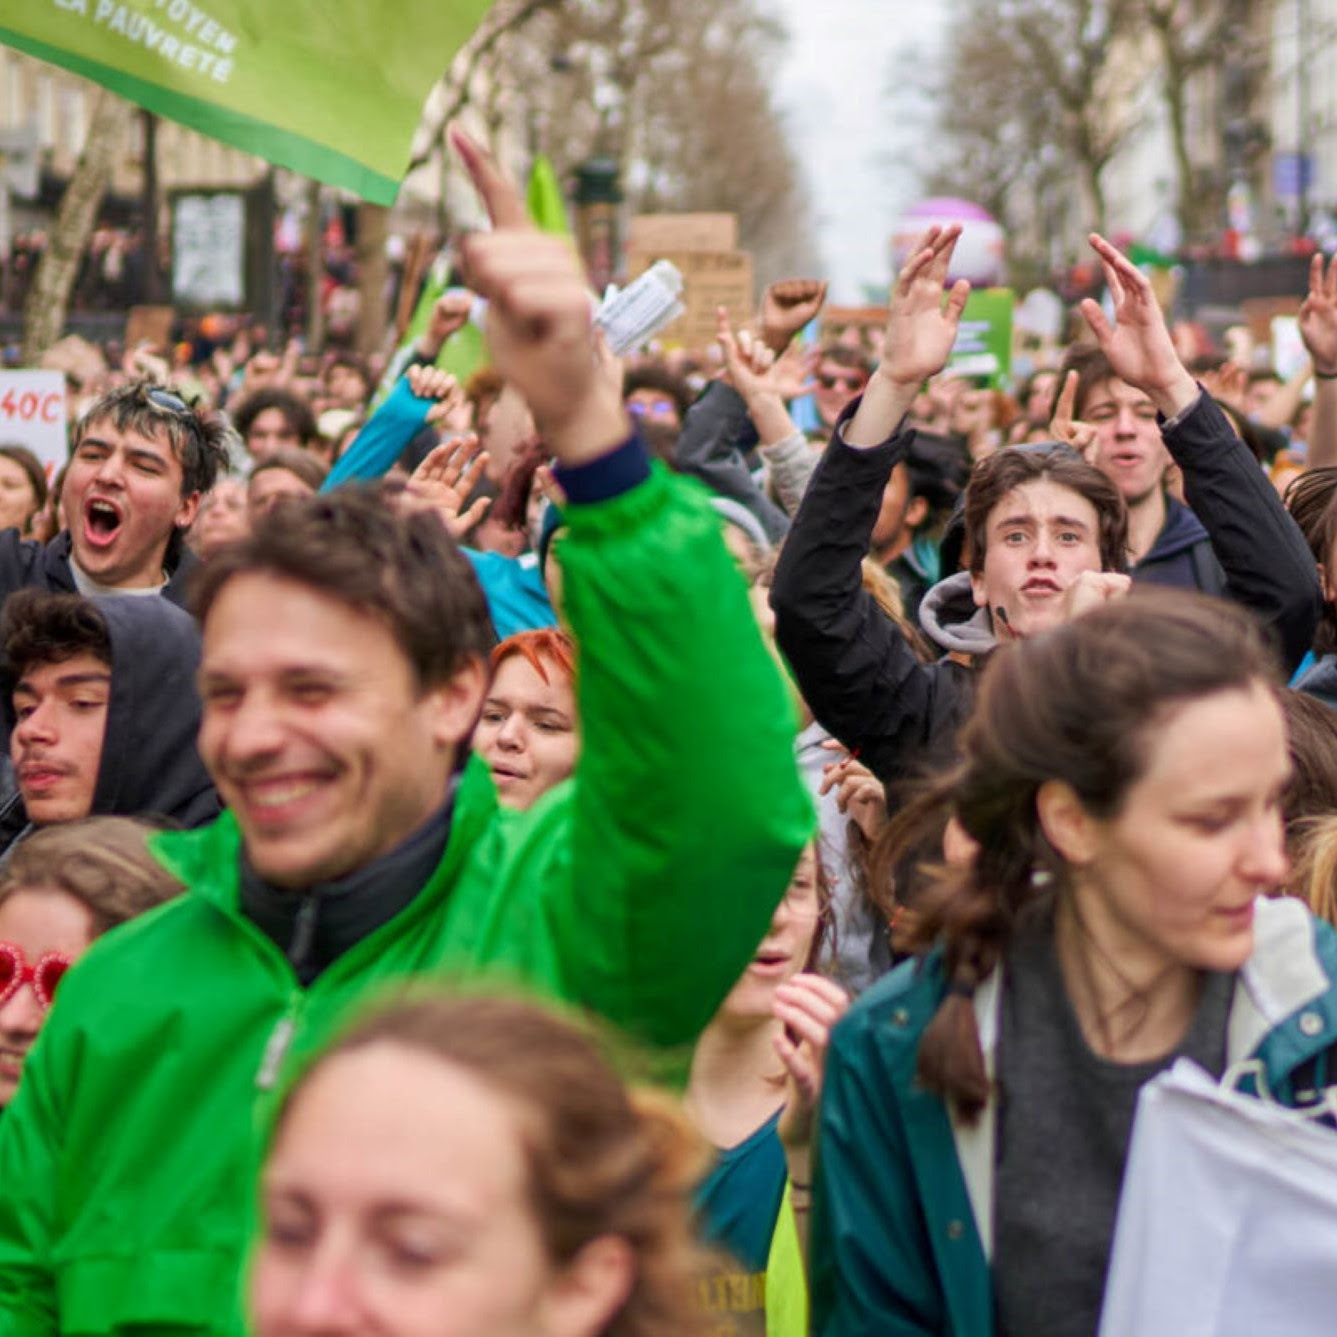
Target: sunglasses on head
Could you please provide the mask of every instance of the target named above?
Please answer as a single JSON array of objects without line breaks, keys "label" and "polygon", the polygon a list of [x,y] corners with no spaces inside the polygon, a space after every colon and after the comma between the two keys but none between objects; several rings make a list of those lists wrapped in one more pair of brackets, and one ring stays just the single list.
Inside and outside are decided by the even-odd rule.
[{"label": "sunglasses on head", "polygon": [[49,1009],[58,983],[72,963],[71,958],[60,952],[46,952],[34,963],[29,963],[20,947],[10,942],[0,942],[0,1005],[7,1003],[27,983],[31,983],[36,997],[43,1010]]},{"label": "sunglasses on head", "polygon": [[857,373],[851,373],[844,375],[834,375],[819,373],[817,377],[818,383],[825,389],[830,390],[839,386],[852,391],[857,391],[863,388],[866,379]]},{"label": "sunglasses on head", "polygon": [[146,390],[146,397],[155,407],[174,414],[193,418],[193,411],[185,401],[174,393],[154,387]]}]

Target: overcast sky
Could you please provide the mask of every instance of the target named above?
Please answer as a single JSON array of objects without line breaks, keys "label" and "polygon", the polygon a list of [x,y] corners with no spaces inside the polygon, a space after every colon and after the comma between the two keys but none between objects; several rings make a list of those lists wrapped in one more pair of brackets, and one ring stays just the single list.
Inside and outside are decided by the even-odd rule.
[{"label": "overcast sky", "polygon": [[870,281],[883,286],[889,281],[889,240],[896,215],[916,200],[915,183],[892,129],[892,109],[886,94],[896,54],[910,48],[931,51],[941,30],[947,0],[798,0],[763,0],[787,25],[791,37],[785,62],[779,74],[779,97],[812,191],[822,252],[835,301],[862,300],[861,285]]}]

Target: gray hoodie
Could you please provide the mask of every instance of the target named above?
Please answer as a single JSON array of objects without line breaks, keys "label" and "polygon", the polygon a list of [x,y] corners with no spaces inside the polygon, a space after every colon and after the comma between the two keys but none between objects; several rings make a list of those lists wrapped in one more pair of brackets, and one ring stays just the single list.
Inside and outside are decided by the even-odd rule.
[{"label": "gray hoodie", "polygon": [[927,637],[944,651],[978,655],[987,654],[997,646],[988,609],[974,604],[970,573],[962,571],[954,574],[934,585],[925,596],[920,606],[920,627]]}]

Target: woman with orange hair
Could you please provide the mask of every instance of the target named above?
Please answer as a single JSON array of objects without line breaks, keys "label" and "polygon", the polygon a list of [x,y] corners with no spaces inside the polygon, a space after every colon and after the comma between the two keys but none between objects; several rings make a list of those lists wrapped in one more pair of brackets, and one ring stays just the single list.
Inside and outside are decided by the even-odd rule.
[{"label": "woman with orange hair", "polygon": [[578,750],[574,688],[574,644],[568,635],[557,628],[523,631],[499,643],[491,654],[492,680],[474,736],[474,748],[490,766],[503,806],[525,809],[573,772]]}]

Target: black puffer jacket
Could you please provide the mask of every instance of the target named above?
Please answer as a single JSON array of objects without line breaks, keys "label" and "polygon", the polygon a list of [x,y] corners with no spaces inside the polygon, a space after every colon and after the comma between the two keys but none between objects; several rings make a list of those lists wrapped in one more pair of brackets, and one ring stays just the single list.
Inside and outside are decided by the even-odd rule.
[{"label": "black puffer jacket", "polygon": [[[812,479],[777,564],[772,591],[777,640],[816,719],[889,785],[949,761],[956,755],[955,735],[973,705],[975,663],[993,644],[985,623],[974,624],[968,649],[952,643],[972,616],[964,603],[958,615],[934,606],[935,597],[950,581],[929,592],[920,614],[924,630],[949,656],[932,665],[921,664],[898,629],[862,587],[860,568],[891,471],[904,457],[914,433],[907,430],[868,450],[845,445],[841,430],[857,407],[857,400],[847,408]],[[1184,478],[1187,500],[1206,531],[1225,578],[1225,594],[1255,612],[1273,635],[1288,673],[1300,663],[1311,644],[1323,602],[1316,571],[1306,543],[1269,482],[1218,406],[1205,393],[1172,424],[1163,427],[1165,441]]]}]

